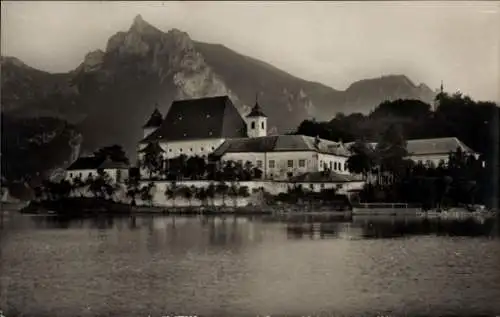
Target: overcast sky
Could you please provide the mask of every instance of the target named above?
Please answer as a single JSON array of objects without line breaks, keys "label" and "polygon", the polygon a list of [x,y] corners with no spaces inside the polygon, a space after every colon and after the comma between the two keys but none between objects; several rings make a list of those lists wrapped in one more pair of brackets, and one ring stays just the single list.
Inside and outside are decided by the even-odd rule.
[{"label": "overcast sky", "polygon": [[195,40],[222,44],[238,52],[260,59],[299,77],[320,82],[338,89],[345,89],[354,81],[364,78],[378,77],[385,74],[405,74],[416,83],[424,82],[434,89],[443,80],[447,91],[461,90],[476,99],[500,100],[500,2],[442,2],[434,1],[416,2],[191,2],[19,2],[1,1],[1,55],[15,56],[31,66],[53,72],[64,72],[76,68],[89,50],[105,49],[108,38],[117,32],[128,29],[135,15],[140,14],[145,20],[164,31],[175,28],[185,31]]}]

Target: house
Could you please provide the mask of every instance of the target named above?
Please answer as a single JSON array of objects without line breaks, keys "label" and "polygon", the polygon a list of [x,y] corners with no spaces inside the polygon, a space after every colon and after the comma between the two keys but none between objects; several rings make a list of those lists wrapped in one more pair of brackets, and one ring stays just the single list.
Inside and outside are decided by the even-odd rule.
[{"label": "house", "polygon": [[242,163],[243,164],[248,161],[262,170],[267,179],[284,179],[310,172],[331,171],[341,174],[349,174],[346,163],[349,154],[342,144],[317,138],[300,135],[279,135],[275,136],[267,136],[251,138],[231,139],[227,140],[218,148],[213,152],[213,156],[218,157],[223,161],[230,160]]},{"label": "house", "polygon": [[[267,118],[257,101],[248,115],[243,118],[227,96],[214,97],[186,100],[174,101],[164,120],[159,124],[157,110],[153,113],[144,127],[145,138],[139,143],[138,160],[142,160],[146,151],[153,150],[161,154],[164,159],[170,159],[181,155],[215,157],[223,161],[231,160],[244,164],[249,161],[256,167],[260,168],[266,178],[281,179],[308,172],[313,172],[329,170],[344,174],[349,174],[346,164],[349,153],[342,143],[335,142],[301,135],[267,135]],[[159,126],[151,133],[153,125]]]},{"label": "house", "polygon": [[[455,152],[460,148],[462,152],[468,155],[474,155],[477,159],[480,155],[471,149],[456,137],[445,137],[443,138],[417,139],[407,140],[406,148],[408,153],[408,158],[412,160],[416,163],[421,163],[427,165],[432,164],[438,166],[442,160],[445,164],[447,163],[451,152]],[[368,143],[372,148],[376,147],[377,143]],[[354,142],[345,144],[349,148]]]},{"label": "house", "polygon": [[98,171],[102,170],[109,175],[113,182],[120,183],[124,181],[128,176],[129,167],[126,163],[112,161],[108,158],[102,157],[89,156],[87,157],[80,157],[67,168],[65,174],[65,179],[70,181],[76,178],[80,178],[83,182],[90,177],[94,177],[98,175]]}]

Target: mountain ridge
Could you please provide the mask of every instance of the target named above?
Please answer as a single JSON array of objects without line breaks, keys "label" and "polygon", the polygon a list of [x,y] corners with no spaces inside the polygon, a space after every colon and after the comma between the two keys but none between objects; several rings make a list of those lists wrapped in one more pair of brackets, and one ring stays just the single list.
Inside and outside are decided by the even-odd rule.
[{"label": "mountain ridge", "polygon": [[138,14],[127,31],[118,31],[108,39],[105,50],[95,50],[87,53],[77,68],[65,73],[50,73],[35,69],[16,58],[2,57],[2,112],[20,116],[50,116],[61,117],[78,126],[84,137],[84,150],[92,150],[100,146],[117,143],[123,144],[129,156],[134,156],[136,143],[142,135],[140,128],[156,105],[165,114],[173,100],[180,99],[227,95],[231,98],[242,115],[246,114],[254,103],[257,94],[262,108],[269,118],[270,133],[287,132],[295,129],[304,119],[313,118],[329,121],[337,112],[368,112],[386,99],[410,98],[430,102],[434,97],[434,92],[424,84],[416,85],[404,75],[391,75],[354,82],[344,92],[317,82],[304,80],[270,64],[234,51],[221,44],[210,44],[192,40],[187,33],[175,28],[165,32],[151,25]]}]

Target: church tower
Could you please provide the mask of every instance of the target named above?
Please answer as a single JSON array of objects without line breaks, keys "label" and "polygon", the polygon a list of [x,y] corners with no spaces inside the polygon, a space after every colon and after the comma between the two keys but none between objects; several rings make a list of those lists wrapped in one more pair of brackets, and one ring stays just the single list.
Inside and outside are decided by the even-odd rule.
[{"label": "church tower", "polygon": [[247,134],[249,138],[251,138],[267,136],[267,117],[262,111],[256,97],[256,102],[250,113],[246,116],[247,120]]},{"label": "church tower", "polygon": [[156,130],[160,127],[163,121],[163,119],[162,115],[156,107],[149,119],[143,127],[143,138],[145,138]]},{"label": "church tower", "polygon": [[444,91],[443,82],[442,80],[441,83],[440,89],[437,93],[434,99],[434,101],[432,107],[432,111],[435,112],[439,108],[441,99],[443,95]]}]

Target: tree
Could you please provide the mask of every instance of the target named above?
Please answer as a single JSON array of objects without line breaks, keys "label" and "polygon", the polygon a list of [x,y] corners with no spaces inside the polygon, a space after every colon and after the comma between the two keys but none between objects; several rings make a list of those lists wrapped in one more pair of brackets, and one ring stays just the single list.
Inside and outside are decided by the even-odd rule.
[{"label": "tree", "polygon": [[349,148],[351,154],[347,160],[347,164],[348,170],[352,173],[361,174],[366,181],[368,173],[373,169],[374,163],[375,158],[373,149],[366,142],[358,140]]},{"label": "tree", "polygon": [[163,163],[162,157],[161,155],[163,151],[157,142],[150,143],[142,150],[143,154],[143,159],[141,163],[142,167],[146,169],[149,173],[149,178],[152,179],[153,175],[161,172]]},{"label": "tree", "polygon": [[155,187],[155,183],[151,182],[146,185],[142,186],[139,191],[140,195],[142,201],[147,201],[149,204],[151,206],[153,202],[153,195],[152,191]]},{"label": "tree", "polygon": [[115,162],[122,162],[126,164],[129,164],[129,160],[126,156],[125,152],[121,146],[114,144],[116,145],[106,146],[101,148],[94,153],[95,158],[96,157],[108,158],[111,160]]},{"label": "tree", "polygon": [[177,192],[178,189],[177,184],[175,180],[173,180],[172,182],[171,180],[170,186],[167,186],[165,191],[165,195],[167,198],[168,199],[172,199],[172,206],[175,207],[175,199]]},{"label": "tree", "polygon": [[212,204],[214,203],[214,199],[216,192],[216,186],[212,183],[210,183],[206,190],[207,199],[208,198],[212,200]]},{"label": "tree", "polygon": [[228,192],[229,187],[228,186],[224,181],[221,181],[217,184],[216,189],[216,193],[220,195],[221,195],[222,199],[223,205],[225,205],[225,197]]},{"label": "tree", "polygon": [[233,200],[234,206],[237,207],[237,206],[238,188],[235,182],[232,182],[228,189],[228,194]]},{"label": "tree", "polygon": [[199,200],[201,202],[202,206],[205,205],[207,198],[208,197],[207,192],[205,188],[201,187],[202,188],[197,188],[195,194],[195,198]]},{"label": "tree", "polygon": [[125,182],[125,183],[127,187],[126,195],[130,200],[131,198],[131,205],[135,206],[136,204],[136,199],[137,197],[140,193],[139,183],[139,179],[134,177],[129,177]]},{"label": "tree", "polygon": [[380,140],[377,144],[376,149],[379,171],[382,172],[387,172],[391,173],[394,181],[398,181],[405,167],[403,160],[408,154],[406,147],[406,142],[403,135],[401,127],[398,125],[393,124],[388,127],[382,135]]}]

